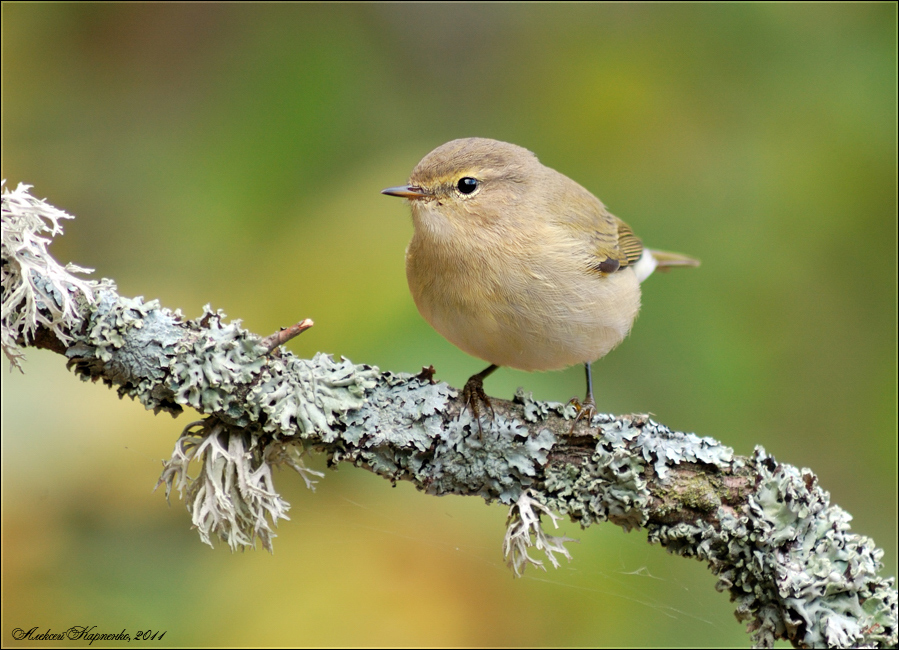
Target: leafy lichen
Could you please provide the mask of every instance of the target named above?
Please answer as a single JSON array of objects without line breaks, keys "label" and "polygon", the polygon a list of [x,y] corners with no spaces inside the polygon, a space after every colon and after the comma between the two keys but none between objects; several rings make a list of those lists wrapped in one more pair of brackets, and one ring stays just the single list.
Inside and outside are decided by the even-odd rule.
[{"label": "leafy lichen", "polygon": [[803,647],[838,647],[895,644],[897,607],[894,579],[875,578],[881,567],[882,552],[869,538],[849,533],[849,515],[829,502],[829,495],[819,487],[812,471],[778,463],[759,446],[752,458],[752,471],[759,477],[756,489],[750,493],[746,504],[736,516],[722,511],[717,527],[701,521],[691,526],[650,526],[649,540],[663,544],[671,551],[705,560],[719,577],[718,589],[728,589],[737,605],[737,618],[748,622],[756,646],[771,647],[776,638],[790,638]]},{"label": "leafy lichen", "polygon": [[[546,462],[547,452],[556,439],[547,429],[533,433],[518,421],[498,415],[480,429],[467,408],[448,424],[443,416],[450,398],[455,396],[455,390],[443,383],[433,384],[427,379],[413,375],[384,373],[364,404],[346,417],[347,428],[339,437],[354,449],[351,453],[335,452],[332,461],[349,460],[368,467],[392,480],[410,479],[430,494],[478,494],[486,499],[510,503],[519,498],[522,489],[532,484],[539,468]],[[490,435],[481,435],[489,429]]]},{"label": "leafy lichen", "polygon": [[3,299],[0,317],[0,343],[12,366],[21,370],[22,348],[32,342],[38,327],[46,328],[62,342],[71,342],[70,331],[80,320],[77,305],[78,299],[92,301],[97,287],[112,285],[108,280],[100,283],[86,281],[75,277],[72,273],[88,273],[92,270],[69,264],[63,267],[48,253],[47,246],[52,238],[62,233],[62,221],[74,217],[33,196],[28,192],[31,186],[20,183],[14,191],[9,190],[2,181],[3,193],[0,199],[0,212],[3,226],[1,243],[3,263],[0,272]]},{"label": "leafy lichen", "polygon": [[[273,529],[279,519],[289,519],[286,513],[291,506],[276,492],[271,471],[275,465],[286,464],[301,475],[310,489],[314,489],[315,480],[311,476],[323,476],[305,467],[295,445],[288,445],[271,440],[266,444],[260,439],[229,428],[213,418],[187,425],[177,444],[172,459],[164,464],[164,469],[157,485],[166,484],[166,499],[175,486],[186,500],[193,522],[203,541],[211,546],[211,535],[217,536],[235,550],[254,546],[258,537],[266,549],[273,553],[272,539],[275,535]],[[199,476],[190,477],[189,465],[198,458],[201,466]]]}]

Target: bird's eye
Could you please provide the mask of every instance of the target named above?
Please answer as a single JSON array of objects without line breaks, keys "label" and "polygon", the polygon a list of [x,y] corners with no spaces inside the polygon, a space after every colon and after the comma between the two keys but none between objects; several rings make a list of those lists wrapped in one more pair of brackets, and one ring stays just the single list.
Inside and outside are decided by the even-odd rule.
[{"label": "bird's eye", "polygon": [[478,180],[474,178],[470,177],[463,177],[458,181],[457,185],[457,189],[463,194],[467,195],[472,193],[478,188],[479,184]]}]

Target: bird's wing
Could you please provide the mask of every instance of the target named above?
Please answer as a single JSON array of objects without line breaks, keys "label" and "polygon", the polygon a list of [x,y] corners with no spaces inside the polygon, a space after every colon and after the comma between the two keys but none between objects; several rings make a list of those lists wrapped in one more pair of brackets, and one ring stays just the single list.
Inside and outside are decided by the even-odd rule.
[{"label": "bird's wing", "polygon": [[636,236],[628,225],[618,218],[610,214],[606,213],[600,227],[596,230],[592,240],[592,248],[593,258],[590,268],[604,275],[613,273],[636,263],[642,255],[644,249],[641,240]]},{"label": "bird's wing", "polygon": [[617,227],[617,243],[620,251],[624,256],[627,262],[621,265],[626,266],[635,263],[642,256],[644,249],[642,242],[633,232],[629,226],[617,217],[613,217]]},{"label": "bird's wing", "polygon": [[643,254],[644,248],[640,239],[636,237],[628,225],[608,211],[601,201],[583,187],[561,174],[546,168],[551,176],[544,182],[543,187],[554,186],[562,197],[555,205],[563,205],[567,208],[562,212],[559,223],[569,229],[574,234],[574,239],[586,244],[587,263],[589,268],[602,275],[609,275],[636,263]]}]

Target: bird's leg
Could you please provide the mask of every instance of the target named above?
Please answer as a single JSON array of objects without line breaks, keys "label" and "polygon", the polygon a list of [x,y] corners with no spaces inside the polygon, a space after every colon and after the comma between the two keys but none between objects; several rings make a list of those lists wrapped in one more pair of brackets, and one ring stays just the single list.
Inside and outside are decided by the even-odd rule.
[{"label": "bird's leg", "polygon": [[491,403],[483,388],[483,380],[496,370],[499,366],[492,364],[480,372],[470,377],[463,388],[462,392],[462,396],[465,401],[465,408],[469,408],[472,414],[478,423],[479,433],[482,433],[480,419],[480,403],[485,404],[490,410],[493,416],[493,408]]},{"label": "bird's leg", "polygon": [[593,394],[591,365],[589,362],[585,364],[585,369],[587,388],[587,393],[584,402],[580,403],[575,399],[571,399],[577,410],[577,414],[568,435],[573,435],[574,429],[578,421],[585,417],[589,427],[596,412],[595,402]]}]

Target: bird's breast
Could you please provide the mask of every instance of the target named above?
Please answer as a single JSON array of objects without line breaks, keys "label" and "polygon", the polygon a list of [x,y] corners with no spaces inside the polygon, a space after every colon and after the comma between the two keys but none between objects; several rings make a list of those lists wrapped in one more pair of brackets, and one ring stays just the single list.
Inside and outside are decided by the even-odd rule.
[{"label": "bird's breast", "polygon": [[464,244],[459,239],[435,242],[417,228],[416,233],[407,250],[406,269],[410,291],[421,314],[438,332],[463,351],[497,365],[527,370],[552,370],[595,360],[605,355],[626,337],[639,310],[640,300],[639,282],[630,268],[605,276],[590,270],[576,246],[565,240],[557,241],[543,233],[512,241],[479,242]]}]

